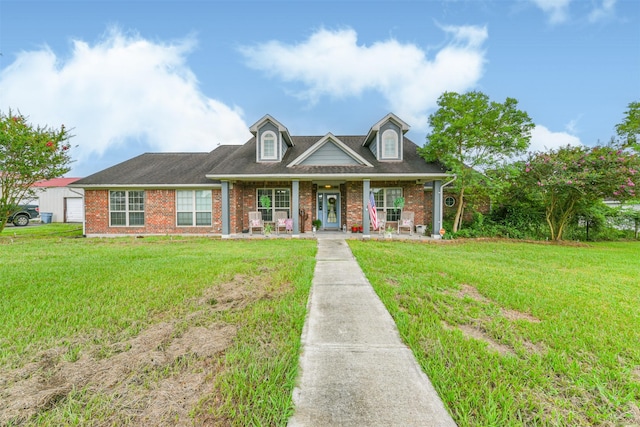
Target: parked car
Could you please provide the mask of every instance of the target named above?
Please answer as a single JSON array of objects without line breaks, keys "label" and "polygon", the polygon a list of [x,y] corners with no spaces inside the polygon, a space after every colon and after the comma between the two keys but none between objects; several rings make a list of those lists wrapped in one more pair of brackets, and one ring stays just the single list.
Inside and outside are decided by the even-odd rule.
[{"label": "parked car", "polygon": [[7,221],[12,223],[16,226],[24,226],[28,225],[30,220],[39,216],[39,209],[38,205],[22,205],[17,208],[14,212],[10,214]]}]

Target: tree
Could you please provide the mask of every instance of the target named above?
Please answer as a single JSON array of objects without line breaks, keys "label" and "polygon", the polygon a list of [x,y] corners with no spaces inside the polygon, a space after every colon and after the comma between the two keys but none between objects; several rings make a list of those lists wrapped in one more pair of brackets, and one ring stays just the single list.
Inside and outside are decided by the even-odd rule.
[{"label": "tree", "polygon": [[0,232],[4,229],[9,215],[20,203],[36,196],[32,187],[37,181],[59,177],[70,170],[69,165],[71,161],[69,150],[70,146],[69,141],[71,137],[63,125],[58,129],[30,125],[22,114],[13,114],[10,109],[7,115],[0,111]]},{"label": "tree", "polygon": [[545,208],[545,219],[549,228],[551,239],[556,241],[561,240],[566,227],[578,212],[585,211],[594,204],[599,203],[604,199],[610,199],[623,201],[636,197],[636,187],[640,185],[640,161],[639,156],[610,146],[582,147],[565,146],[545,153],[531,153],[523,165],[524,169],[518,178],[517,185],[524,197],[539,201]]},{"label": "tree", "polygon": [[629,104],[628,109],[625,113],[624,121],[616,126],[617,135],[622,138],[622,147],[628,148],[633,148],[635,151],[640,152],[640,102],[636,101]]},{"label": "tree", "polygon": [[418,151],[428,161],[440,161],[452,173],[456,174],[457,178],[454,182],[454,188],[458,193],[459,201],[452,231],[455,232],[459,229],[467,194],[476,194],[490,189],[492,183],[482,172],[495,168],[499,168],[516,156],[524,154],[528,147],[534,125],[526,112],[517,109],[517,100],[508,97],[504,103],[491,102],[488,96],[480,92],[475,91],[462,94],[446,91],[438,100],[439,109],[428,118],[432,131],[427,137],[427,144]]}]

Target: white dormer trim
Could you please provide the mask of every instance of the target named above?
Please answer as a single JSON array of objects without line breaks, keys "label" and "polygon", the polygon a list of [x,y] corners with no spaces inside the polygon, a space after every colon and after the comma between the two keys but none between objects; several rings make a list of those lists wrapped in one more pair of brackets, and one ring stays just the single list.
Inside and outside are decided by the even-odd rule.
[{"label": "white dormer trim", "polygon": [[350,148],[331,133],[329,133],[322,138],[299,156],[290,162],[286,167],[290,167],[298,165],[302,163],[327,143],[332,143],[339,147],[343,152],[360,164],[370,167],[373,167],[373,165]]},{"label": "white dormer trim", "polygon": [[271,116],[268,113],[255,123],[249,128],[250,132],[255,136],[256,136],[259,130],[265,122],[269,122],[273,124],[277,128],[279,133],[282,135],[282,139],[288,146],[293,147],[294,145],[291,137],[287,128]]},{"label": "white dormer trim", "polygon": [[372,126],[363,142],[362,146],[367,146],[373,141],[383,125],[389,121],[393,122],[400,128],[402,135],[403,135],[410,130],[410,126],[399,118],[393,113],[389,113],[375,124]]}]

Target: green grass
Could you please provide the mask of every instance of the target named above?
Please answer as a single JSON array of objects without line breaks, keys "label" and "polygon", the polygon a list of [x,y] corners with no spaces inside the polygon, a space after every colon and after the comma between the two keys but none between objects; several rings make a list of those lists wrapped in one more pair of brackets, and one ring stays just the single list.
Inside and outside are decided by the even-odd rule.
[{"label": "green grass", "polygon": [[[217,357],[191,361],[188,357],[169,366],[149,366],[125,379],[135,387],[148,388],[173,375],[204,369],[211,372],[212,391],[204,396],[190,416],[195,420],[207,420],[230,425],[284,425],[292,410],[291,395],[297,371],[301,335],[315,260],[316,241],[307,240],[221,240],[199,237],[167,237],[83,239],[76,227],[62,224],[51,224],[35,227],[17,228],[7,227],[0,236],[0,374],[39,361],[43,352],[58,348],[66,349],[58,361],[75,362],[83,357],[106,359],[128,349],[113,350],[148,328],[163,322],[174,322],[176,338],[193,326],[232,325],[238,329],[231,344]],[[124,416],[121,408],[131,404],[115,394],[94,390],[89,386],[74,390],[41,409],[29,422],[34,425],[80,425],[98,420],[108,424],[136,424],[135,413]],[[204,309],[202,297],[208,298]]]},{"label": "green grass", "polygon": [[[147,364],[121,378],[124,385],[115,392],[86,385],[54,398],[26,421],[27,425],[45,426],[98,424],[137,425],[141,401],[130,397],[150,392],[166,381],[204,373],[210,388],[188,414],[194,423],[212,425],[285,425],[293,410],[291,394],[297,374],[300,340],[315,260],[315,240],[222,240],[199,237],[167,237],[84,239],[77,225],[50,224],[34,227],[7,227],[0,235],[0,376],[39,362],[45,352],[60,348],[54,363],[82,363],[88,358],[111,361],[130,350],[128,341],[165,322],[173,324],[176,340],[192,327],[232,326],[236,331],[230,344],[219,355],[204,357],[190,352],[165,365]],[[397,323],[400,332],[460,426],[549,426],[636,425],[640,423],[640,246],[637,242],[563,246],[502,241],[421,243],[349,240],[353,253]],[[159,350],[170,343],[159,342]]]},{"label": "green grass", "polygon": [[459,426],[492,426],[529,425],[552,426],[636,425],[640,422],[640,270],[639,243],[610,243],[585,246],[569,246],[506,242],[479,242],[427,244],[349,240],[349,245],[368,278],[396,321],[401,334],[432,381]]}]

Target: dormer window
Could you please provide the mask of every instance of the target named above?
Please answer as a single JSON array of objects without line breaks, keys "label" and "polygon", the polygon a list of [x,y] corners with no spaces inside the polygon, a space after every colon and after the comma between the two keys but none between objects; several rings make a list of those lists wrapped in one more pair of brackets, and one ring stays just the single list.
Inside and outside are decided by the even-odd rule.
[{"label": "dormer window", "polygon": [[261,158],[264,160],[277,160],[277,153],[276,136],[274,132],[271,131],[267,131],[262,134],[261,143]]},{"label": "dormer window", "polygon": [[396,159],[399,157],[398,152],[398,134],[393,130],[388,129],[382,133],[382,159]]}]

